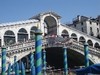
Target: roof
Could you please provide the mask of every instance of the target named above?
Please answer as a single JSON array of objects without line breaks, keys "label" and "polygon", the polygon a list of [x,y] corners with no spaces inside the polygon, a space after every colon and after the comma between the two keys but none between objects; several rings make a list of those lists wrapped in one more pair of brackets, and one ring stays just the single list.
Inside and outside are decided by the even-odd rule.
[{"label": "roof", "polygon": [[50,11],[48,12],[41,13],[37,15],[30,18],[31,19],[36,19],[40,20],[40,16],[46,15],[47,14],[51,14],[58,18],[59,19],[62,17],[60,16],[56,13],[51,11]]},{"label": "roof", "polygon": [[36,19],[33,20],[32,18],[32,20],[27,20],[14,22],[5,23],[1,23],[0,26],[0,27],[5,26],[14,25],[23,24],[27,23],[38,22],[38,20],[34,20]]}]

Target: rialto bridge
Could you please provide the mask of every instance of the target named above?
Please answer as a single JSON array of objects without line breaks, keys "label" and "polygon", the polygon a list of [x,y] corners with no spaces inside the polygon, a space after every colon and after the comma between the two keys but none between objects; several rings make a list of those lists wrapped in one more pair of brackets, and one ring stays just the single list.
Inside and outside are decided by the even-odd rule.
[{"label": "rialto bridge", "polygon": [[[100,40],[96,38],[86,34],[82,32],[71,27],[65,25],[60,22],[61,16],[53,12],[45,12],[47,13],[42,13],[32,17],[30,19],[23,21],[14,22],[8,23],[1,23],[0,26],[0,46],[2,47],[3,45],[7,46],[7,53],[9,57],[6,59],[9,60],[10,58],[10,62],[14,63],[13,62],[13,57],[15,54],[18,58],[17,61],[18,61],[29,54],[33,49],[34,52],[34,43],[32,40],[29,45],[29,41],[34,39],[34,32],[38,29],[40,29],[42,31],[43,39],[50,37],[55,37],[59,40],[54,39],[53,40],[53,41],[57,40],[53,44],[58,42],[60,40],[63,40],[61,42],[64,40],[69,39],[73,39],[72,42],[72,43],[69,47],[68,45],[68,49],[69,55],[68,53],[69,60],[69,64],[75,66],[76,64],[80,64],[77,66],[79,66],[83,65],[84,61],[84,56],[83,45],[86,41],[88,43],[89,47],[89,53],[90,62],[93,63],[100,63]],[[47,63],[54,66],[54,63],[57,64],[57,60],[59,61],[58,65],[62,63],[62,47],[64,46],[54,45],[49,45],[46,47],[47,55]],[[53,38],[49,39],[49,43],[51,40]],[[78,60],[76,63],[73,61]],[[69,41],[65,41],[65,43],[67,42]],[[59,59],[57,58],[58,56],[59,58]],[[48,44],[47,42],[46,44]],[[18,45],[19,44],[21,45]],[[52,58],[53,57],[55,58]],[[53,62],[52,61],[53,59]]]}]

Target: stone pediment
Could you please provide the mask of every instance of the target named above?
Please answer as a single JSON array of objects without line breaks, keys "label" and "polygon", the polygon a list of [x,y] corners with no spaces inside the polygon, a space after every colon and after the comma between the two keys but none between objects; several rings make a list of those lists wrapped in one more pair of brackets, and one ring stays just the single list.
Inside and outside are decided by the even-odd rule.
[{"label": "stone pediment", "polygon": [[30,18],[31,19],[36,19],[40,20],[41,15],[42,16],[46,16],[44,15],[50,14],[54,16],[58,19],[62,18],[61,17],[61,15],[60,17],[57,13],[50,11],[48,12],[41,13],[37,15]]}]

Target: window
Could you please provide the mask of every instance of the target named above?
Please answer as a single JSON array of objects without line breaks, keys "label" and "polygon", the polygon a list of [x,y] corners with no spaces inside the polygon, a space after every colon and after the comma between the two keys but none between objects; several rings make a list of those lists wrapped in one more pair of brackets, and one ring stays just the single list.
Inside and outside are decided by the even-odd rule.
[{"label": "window", "polygon": [[82,28],[82,32],[84,32],[83,26]]},{"label": "window", "polygon": [[98,26],[98,23],[97,24]]},{"label": "window", "polygon": [[94,34],[92,30],[92,27],[90,27],[90,35],[93,36],[94,36]]},{"label": "window", "polygon": [[90,24],[92,24],[92,22],[90,20]]},{"label": "window", "polygon": [[81,25],[83,25],[83,22],[81,22]]},{"label": "window", "polygon": [[76,24],[73,25],[76,27]]},{"label": "window", "polygon": [[92,31],[92,27],[90,27],[90,31]]},{"label": "window", "polygon": [[97,33],[99,33],[99,28],[97,28]]}]

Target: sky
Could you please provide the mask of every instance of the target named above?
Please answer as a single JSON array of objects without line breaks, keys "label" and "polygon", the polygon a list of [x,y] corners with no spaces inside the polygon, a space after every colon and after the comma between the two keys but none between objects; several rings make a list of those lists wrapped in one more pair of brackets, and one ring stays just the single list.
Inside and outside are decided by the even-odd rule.
[{"label": "sky", "polygon": [[75,18],[77,15],[81,15],[89,17],[98,17],[96,16],[100,15],[100,0],[0,0],[0,23],[14,22],[24,20],[26,20],[33,16],[38,14],[44,12],[52,11],[56,13],[62,17],[61,20],[62,23],[68,23],[72,21],[74,17]]}]

